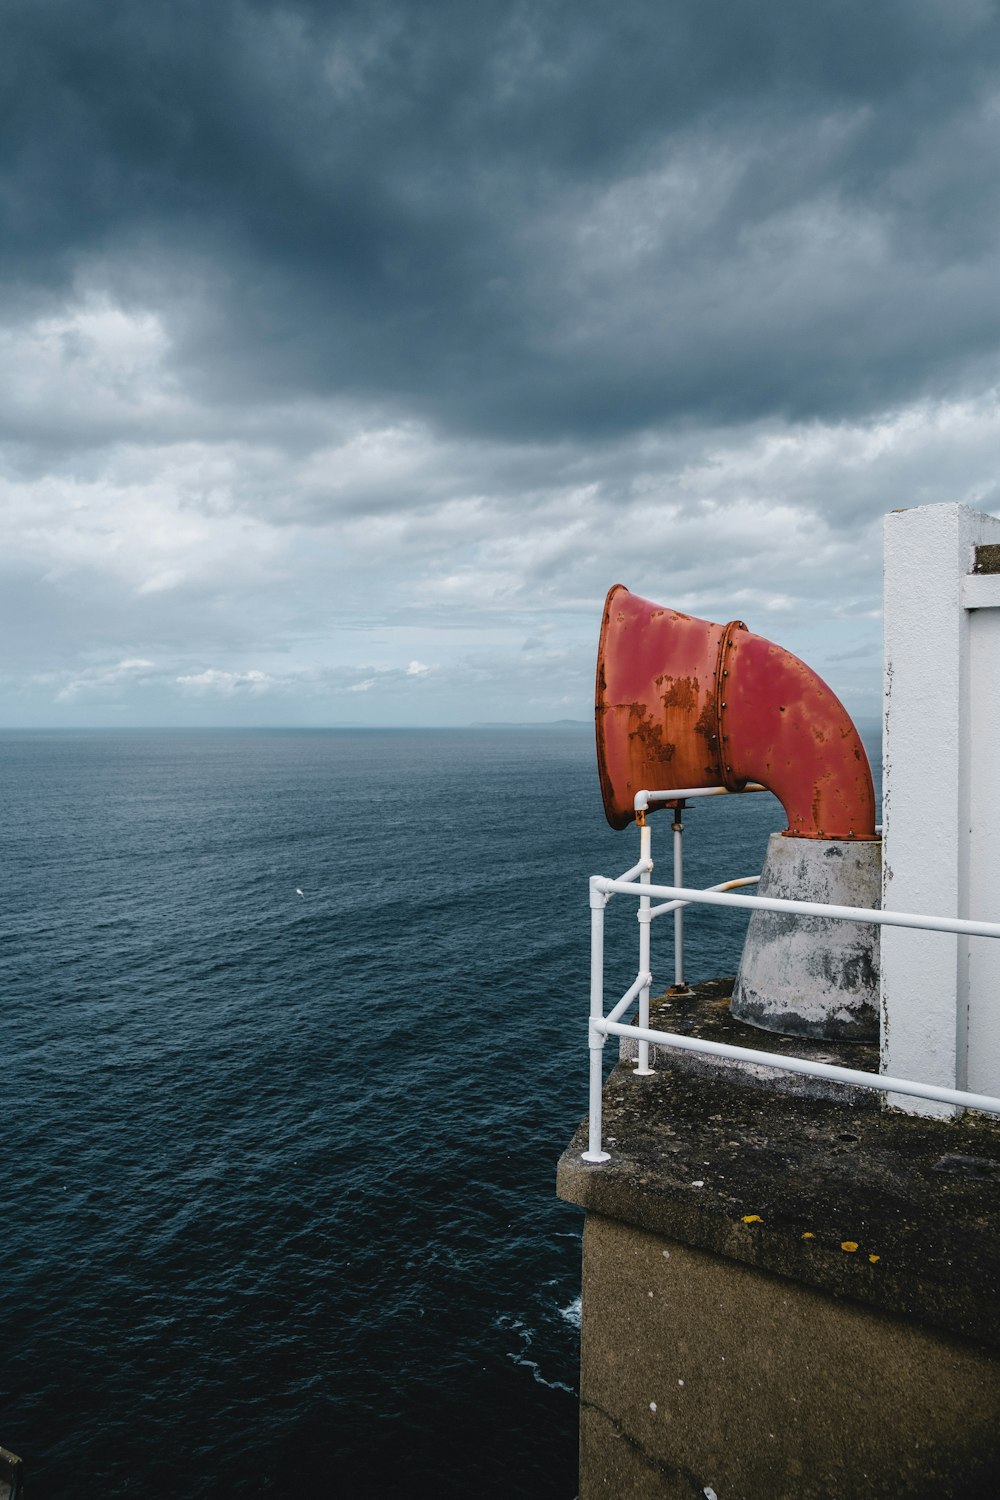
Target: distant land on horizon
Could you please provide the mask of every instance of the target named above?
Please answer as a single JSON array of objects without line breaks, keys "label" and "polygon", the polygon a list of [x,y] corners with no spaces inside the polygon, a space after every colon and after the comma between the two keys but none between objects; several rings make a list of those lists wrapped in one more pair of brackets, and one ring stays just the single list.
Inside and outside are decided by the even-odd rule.
[{"label": "distant land on horizon", "polygon": [[593,728],[593,720],[568,718],[563,718],[552,721],[471,721],[467,727],[474,728],[494,728],[545,729],[570,727],[577,728]]},{"label": "distant land on horizon", "polygon": [[[52,733],[135,732],[158,733],[183,732],[334,732],[342,730],[409,732],[456,729],[535,730],[576,729],[593,731],[594,719],[562,718],[548,721],[516,720],[472,720],[463,725],[435,724],[408,725],[404,724],[382,725],[353,720],[324,725],[304,724],[239,724],[109,725],[62,725],[0,726],[0,733]],[[882,721],[878,715],[851,715],[862,737],[870,739],[881,735]]]},{"label": "distant land on horizon", "polygon": [[48,724],[26,725],[0,725],[0,733],[32,734],[37,733],[179,733],[202,732],[210,733],[229,732],[251,733],[274,732],[312,732],[321,733],[348,730],[407,732],[465,729],[551,729],[566,728],[593,729],[593,720],[564,718],[552,721],[471,721],[464,724],[378,724],[362,721],[345,721],[327,724],[225,724],[183,724],[54,725]]}]

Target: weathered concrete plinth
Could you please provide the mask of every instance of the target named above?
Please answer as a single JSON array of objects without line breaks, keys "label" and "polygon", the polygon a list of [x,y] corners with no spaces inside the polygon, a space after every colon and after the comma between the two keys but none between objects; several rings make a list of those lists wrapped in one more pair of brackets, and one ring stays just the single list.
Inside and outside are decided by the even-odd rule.
[{"label": "weathered concrete plinth", "polygon": [[[877,927],[823,917],[806,917],[756,911],[750,919],[731,1009],[739,1019],[766,1030],[803,1037],[869,1041],[878,1038],[879,940]],[[881,905],[881,843],[876,841],[794,839],[777,833],[770,837],[757,895],[875,909]]]},{"label": "weathered concrete plinth", "polygon": [[[994,1497],[1000,1493],[1000,1126],[981,1116],[943,1122],[886,1113],[872,1091],[844,1090],[838,1098],[811,1097],[757,1073],[745,1078],[660,1050],[653,1077],[635,1078],[630,1062],[616,1067],[604,1092],[606,1166],[587,1166],[583,1127],[559,1163],[558,1193],[585,1209],[581,1391],[581,1500],[697,1496],[736,1500],[885,1500],[891,1497]],[[653,1026],[689,1032],[728,1026],[730,1040],[760,1040],[725,1014],[718,984],[684,1007],[668,997],[653,1006]],[[829,1054],[831,1045],[798,1041],[795,1051]],[[853,1060],[865,1068],[869,1049],[852,1047]]]}]

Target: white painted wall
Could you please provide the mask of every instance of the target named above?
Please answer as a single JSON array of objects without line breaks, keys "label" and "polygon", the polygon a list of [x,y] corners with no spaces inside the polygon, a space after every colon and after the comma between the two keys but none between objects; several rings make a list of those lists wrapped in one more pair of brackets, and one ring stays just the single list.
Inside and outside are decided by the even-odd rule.
[{"label": "white painted wall", "polygon": [[[977,544],[1000,543],[1000,520],[957,504],[896,511],[886,517],[884,532],[885,713],[883,739],[883,907],[901,910],[1000,920],[1000,575],[971,576]],[[881,941],[882,1070],[889,1074],[1000,1095],[1000,941],[882,928]],[[888,1102],[909,1112],[948,1114],[951,1108],[892,1094]]]},{"label": "white painted wall", "polygon": [[[969,727],[968,806],[964,809],[968,834],[968,911],[989,912],[991,921],[1000,918],[1000,574],[966,579],[963,602],[969,613],[969,666],[968,721]],[[1000,940],[968,943],[967,1085],[971,1091],[1000,1095]]]}]

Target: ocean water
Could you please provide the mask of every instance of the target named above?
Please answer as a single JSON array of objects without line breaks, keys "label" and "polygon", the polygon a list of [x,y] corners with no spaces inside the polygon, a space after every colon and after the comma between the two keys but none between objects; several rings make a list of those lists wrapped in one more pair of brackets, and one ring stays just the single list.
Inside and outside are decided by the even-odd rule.
[{"label": "ocean water", "polygon": [[[609,830],[601,809],[591,732],[569,728],[444,731],[19,732],[0,735],[0,992],[3,1009],[4,1224],[0,1248],[0,1441],[25,1459],[32,1500],[78,1496],[329,1496],[575,1497],[581,1216],[554,1197],[554,1164],[587,1106],[588,874],[617,874],[637,858],[637,834]],[[686,812],[686,879],[705,884],[759,870],[768,833],[783,823],[773,797],[704,802]],[[734,972],[746,918],[704,910],[688,919],[688,978]],[[628,987],[636,965],[634,904],[611,902],[607,935],[609,991]],[[669,933],[654,927],[654,972],[664,986],[673,978]],[[669,871],[669,821],[652,819],[661,873]]]}]

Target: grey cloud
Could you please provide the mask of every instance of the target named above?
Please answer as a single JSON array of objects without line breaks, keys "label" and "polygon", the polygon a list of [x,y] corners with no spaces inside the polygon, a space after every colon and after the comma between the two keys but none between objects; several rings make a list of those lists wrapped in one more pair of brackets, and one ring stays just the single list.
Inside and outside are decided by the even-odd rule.
[{"label": "grey cloud", "polygon": [[[119,295],[161,299],[188,390],[213,403],[313,392],[380,401],[452,431],[540,437],[628,433],[688,414],[730,422],[770,414],[848,414],[959,384],[972,361],[995,355],[1000,327],[994,288],[999,194],[991,87],[1000,41],[995,5],[950,3],[703,4],[703,0],[621,4],[346,4],[62,4],[23,0],[10,8],[5,42],[7,283],[28,309],[86,277],[113,282]],[[595,238],[593,215],[630,181],[647,242],[631,257],[614,252],[614,222]],[[686,193],[668,181],[675,170],[695,174]]]},{"label": "grey cloud", "polygon": [[816,663],[873,707],[879,600],[879,515],[891,506],[949,499],[997,507],[998,369],[998,5],[980,0],[776,0],[623,0],[623,4],[372,0],[353,2],[10,0],[0,61],[0,366],[2,629],[19,647],[12,683],[22,714],[98,710],[151,722],[224,713],[241,722],[433,721],[587,715],[600,604],[611,581],[710,619],[736,615]]}]

